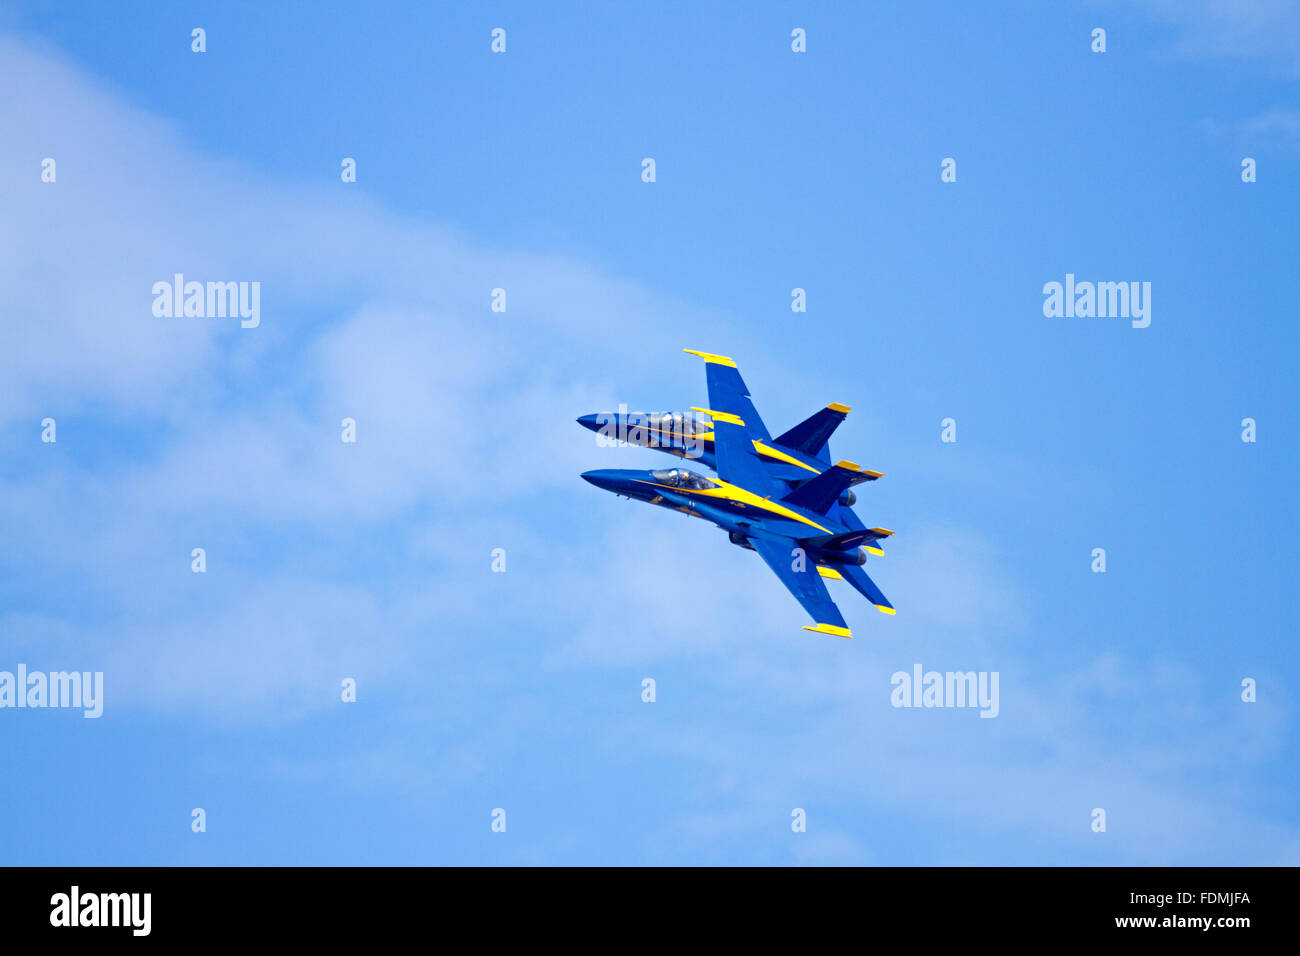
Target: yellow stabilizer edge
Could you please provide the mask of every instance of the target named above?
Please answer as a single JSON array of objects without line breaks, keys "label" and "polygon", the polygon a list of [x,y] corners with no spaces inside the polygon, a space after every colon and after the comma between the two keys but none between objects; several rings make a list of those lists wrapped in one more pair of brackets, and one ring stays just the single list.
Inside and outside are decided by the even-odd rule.
[{"label": "yellow stabilizer edge", "polygon": [[891,536],[895,533],[891,530],[880,528],[870,528],[869,530],[881,535],[886,536]]},{"label": "yellow stabilizer edge", "polygon": [[868,476],[879,479],[877,478],[883,477],[883,473],[871,470],[862,469],[861,473]]},{"label": "yellow stabilizer edge", "polygon": [[740,426],[744,426],[744,422],[736,415],[731,413],[719,412],[708,409],[692,406],[691,410],[705,414],[713,418],[715,422],[720,421]]},{"label": "yellow stabilizer edge", "polygon": [[861,470],[861,467],[857,464],[847,460],[843,460],[836,463],[835,467],[857,472]]},{"label": "yellow stabilizer edge", "polygon": [[864,545],[865,550],[872,554],[879,556],[884,556],[883,550],[874,547],[869,545]]},{"label": "yellow stabilizer edge", "polygon": [[842,574],[837,570],[833,568],[819,565],[817,568],[819,575],[824,578],[844,580]]},{"label": "yellow stabilizer edge", "polygon": [[803,629],[811,631],[849,638],[854,637],[848,628],[823,623],[819,623],[815,626],[804,625]]},{"label": "yellow stabilizer edge", "polygon": [[881,605],[875,605],[880,612],[891,615],[895,615],[896,613],[895,609]]},{"label": "yellow stabilizer edge", "polygon": [[707,362],[719,364],[735,368],[736,364],[734,360],[728,357],[712,353],[697,350],[687,349],[683,349],[685,353],[696,355],[703,358]]},{"label": "yellow stabilizer edge", "polygon": [[847,414],[852,410],[849,406],[838,403],[832,403],[827,406],[827,409],[832,411]]}]

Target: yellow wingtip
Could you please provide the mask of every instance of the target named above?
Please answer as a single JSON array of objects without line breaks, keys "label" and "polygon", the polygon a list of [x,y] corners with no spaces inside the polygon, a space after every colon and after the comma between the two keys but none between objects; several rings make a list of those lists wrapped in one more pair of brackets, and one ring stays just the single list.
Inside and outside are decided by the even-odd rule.
[{"label": "yellow wingtip", "polygon": [[832,403],[827,406],[828,410],[846,414],[852,410],[849,406],[838,403]]},{"label": "yellow wingtip", "polygon": [[854,637],[848,628],[823,623],[819,623],[815,626],[804,625],[803,629],[815,632],[828,634],[848,638]]},{"label": "yellow wingtip", "polygon": [[880,612],[891,615],[895,615],[896,612],[894,608],[883,606],[885,605],[875,605]]},{"label": "yellow wingtip", "polygon": [[731,367],[737,367],[735,361],[731,358],[713,353],[690,349],[684,349],[683,351],[688,354],[692,354],[703,358],[706,362],[724,365]]}]

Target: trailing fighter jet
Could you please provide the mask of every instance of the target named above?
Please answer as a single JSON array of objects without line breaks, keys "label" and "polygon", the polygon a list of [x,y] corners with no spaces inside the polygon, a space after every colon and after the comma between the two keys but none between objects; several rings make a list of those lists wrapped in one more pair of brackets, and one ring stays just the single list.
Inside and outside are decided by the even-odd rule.
[{"label": "trailing fighter jet", "polygon": [[816,475],[792,484],[780,476],[763,450],[773,444],[754,407],[734,361],[724,356],[687,350],[705,359],[710,408],[691,409],[712,419],[712,454],[718,478],[711,479],[682,468],[651,470],[596,470],[581,476],[597,487],[708,520],[728,532],[731,542],[757,552],[812,617],[815,624],[804,629],[851,638],[852,634],[826,588],[825,579],[844,579],[882,612],[894,614],[893,606],[861,567],[867,560],[863,548],[894,534],[883,528],[852,527],[860,524],[849,508],[840,503],[853,484],[880,477],[847,460],[821,467]]},{"label": "trailing fighter jet", "polygon": [[[579,424],[610,439],[657,449],[716,470],[715,439],[712,425],[704,418],[666,412],[643,414],[620,412],[585,415],[577,419]],[[828,439],[850,410],[848,406],[832,403],[773,440],[755,410],[748,422],[755,439],[755,452],[770,468],[774,476],[793,485],[823,471],[829,464]],[[865,473],[878,478],[876,473]]]},{"label": "trailing fighter jet", "polygon": [[[829,438],[851,410],[844,404],[832,403],[773,439],[751,401],[737,368],[735,375],[747,410],[743,417],[754,436],[753,449],[772,476],[786,483],[790,490],[831,467]],[[715,439],[713,426],[700,409],[692,409],[697,415],[684,415],[680,413],[600,413],[583,415],[577,419],[578,423],[614,442],[623,442],[656,449],[716,471]],[[858,498],[851,487],[842,492],[831,514],[855,530],[868,530],[852,509]],[[884,476],[879,472],[862,469],[856,483],[876,480]],[[884,556],[878,540],[863,545],[870,554]],[[709,358],[726,359],[686,348],[687,353]]]}]

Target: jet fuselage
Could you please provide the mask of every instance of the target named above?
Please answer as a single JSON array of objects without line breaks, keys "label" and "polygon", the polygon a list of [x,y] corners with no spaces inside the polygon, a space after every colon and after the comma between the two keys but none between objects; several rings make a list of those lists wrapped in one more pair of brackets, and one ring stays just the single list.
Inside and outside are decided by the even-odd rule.
[{"label": "jet fuselage", "polygon": [[[580,477],[601,489],[708,520],[729,534],[733,543],[748,547],[748,539],[753,536],[776,535],[797,539],[812,539],[844,533],[853,529],[826,515],[818,515],[758,495],[721,480],[707,478],[684,469],[644,470],[602,469],[583,473]],[[867,559],[861,548],[822,548],[810,543],[806,549],[815,560],[860,565]]]}]

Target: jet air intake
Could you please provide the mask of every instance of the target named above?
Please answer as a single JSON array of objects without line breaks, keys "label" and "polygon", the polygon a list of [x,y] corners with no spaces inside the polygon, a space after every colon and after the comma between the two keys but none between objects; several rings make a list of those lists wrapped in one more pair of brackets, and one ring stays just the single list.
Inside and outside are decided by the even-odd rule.
[{"label": "jet air intake", "polygon": [[754,550],[753,546],[745,535],[735,531],[729,532],[729,538],[732,543],[750,550]]}]

